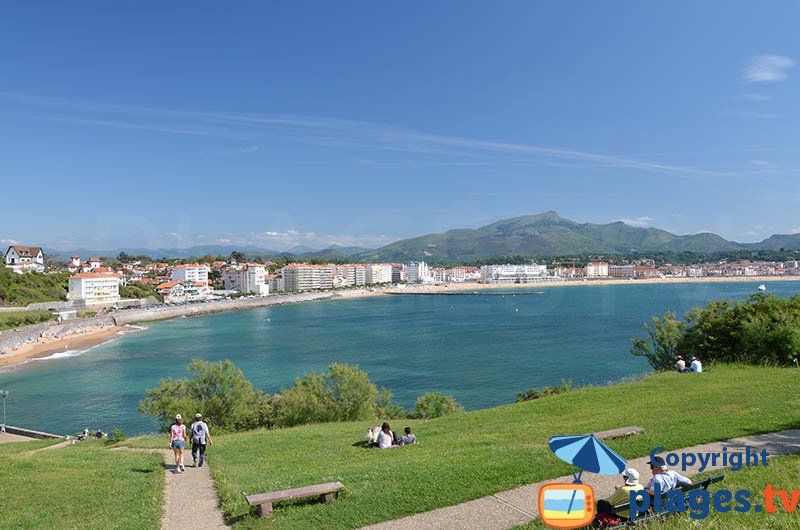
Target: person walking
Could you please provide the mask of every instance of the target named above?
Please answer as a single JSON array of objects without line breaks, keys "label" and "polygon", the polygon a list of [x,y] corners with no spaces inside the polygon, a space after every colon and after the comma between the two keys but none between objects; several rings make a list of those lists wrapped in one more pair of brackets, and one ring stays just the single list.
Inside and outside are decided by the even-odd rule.
[{"label": "person walking", "polygon": [[[201,413],[197,413],[193,422],[190,428],[190,432],[192,437],[192,456],[195,467],[203,467],[205,457],[206,443],[213,446],[213,442],[207,424],[203,421],[203,417]],[[199,461],[198,459],[199,452]]]},{"label": "person walking", "polygon": [[169,447],[174,451],[176,468],[175,473],[179,473],[185,470],[183,463],[186,434],[186,427],[183,422],[181,414],[177,414],[175,418],[175,423],[170,428],[170,438]]}]

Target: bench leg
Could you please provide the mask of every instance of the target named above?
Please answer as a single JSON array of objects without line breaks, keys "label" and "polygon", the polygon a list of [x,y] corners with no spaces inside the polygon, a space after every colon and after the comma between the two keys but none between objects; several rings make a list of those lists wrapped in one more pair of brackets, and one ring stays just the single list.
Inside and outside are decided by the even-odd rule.
[{"label": "bench leg", "polygon": [[257,511],[260,517],[268,517],[272,515],[273,509],[272,503],[264,503],[257,506]]},{"label": "bench leg", "polygon": [[335,498],[336,494],[334,493],[327,493],[321,495],[319,500],[323,503],[327,503],[333,501]]}]

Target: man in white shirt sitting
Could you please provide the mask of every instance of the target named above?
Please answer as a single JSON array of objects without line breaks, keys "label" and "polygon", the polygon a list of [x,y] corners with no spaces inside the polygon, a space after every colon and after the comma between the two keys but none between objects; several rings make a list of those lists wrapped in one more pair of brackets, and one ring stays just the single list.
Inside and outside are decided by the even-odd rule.
[{"label": "man in white shirt sitting", "polygon": [[703,371],[701,362],[694,356],[691,358],[690,371],[693,373],[700,373]]},{"label": "man in white shirt sitting", "polygon": [[662,494],[673,489],[683,486],[691,485],[692,481],[688,478],[674,471],[668,469],[664,459],[658,455],[648,462],[653,476],[645,488],[650,495],[654,495],[655,484],[659,485],[659,493]]}]

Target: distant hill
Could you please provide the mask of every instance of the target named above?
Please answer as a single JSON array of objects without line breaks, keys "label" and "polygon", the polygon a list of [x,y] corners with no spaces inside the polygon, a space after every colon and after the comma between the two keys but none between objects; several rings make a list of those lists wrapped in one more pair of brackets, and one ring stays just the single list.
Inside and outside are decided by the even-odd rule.
[{"label": "distant hill", "polygon": [[685,251],[700,252],[716,252],[742,250],[744,246],[710,233],[680,236],[660,229],[634,227],[621,222],[602,224],[580,223],[561,217],[556,212],[550,211],[541,214],[517,217],[500,221],[475,229],[459,229],[398,241],[378,249],[354,256],[360,259],[374,261],[403,261],[425,259],[429,261],[468,261],[515,254],[533,256],[649,252]]},{"label": "distant hill", "polygon": [[787,251],[800,250],[800,233],[796,234],[779,234],[773,235],[759,243],[743,244],[745,248],[757,250],[778,250],[783,249]]}]

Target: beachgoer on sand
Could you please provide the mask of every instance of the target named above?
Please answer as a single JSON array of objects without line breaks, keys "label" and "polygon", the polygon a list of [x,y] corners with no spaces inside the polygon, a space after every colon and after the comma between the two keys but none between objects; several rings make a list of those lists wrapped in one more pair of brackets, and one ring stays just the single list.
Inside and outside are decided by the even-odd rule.
[{"label": "beachgoer on sand", "polygon": [[177,414],[175,418],[175,423],[170,428],[170,438],[169,447],[173,450],[175,457],[176,468],[174,472],[179,473],[185,470],[183,463],[184,451],[186,435],[186,427],[183,423],[182,415]]}]

